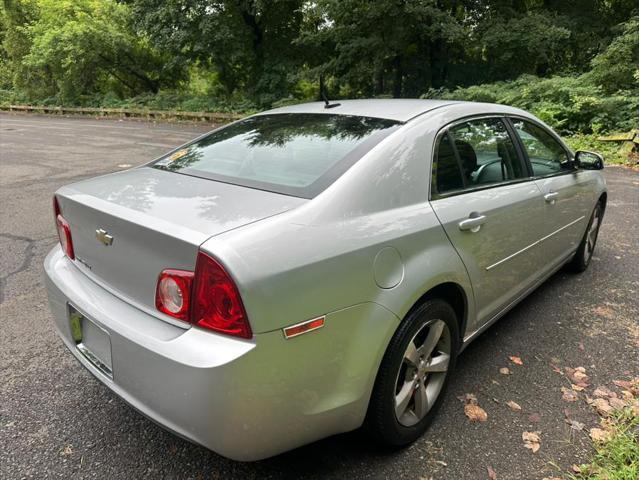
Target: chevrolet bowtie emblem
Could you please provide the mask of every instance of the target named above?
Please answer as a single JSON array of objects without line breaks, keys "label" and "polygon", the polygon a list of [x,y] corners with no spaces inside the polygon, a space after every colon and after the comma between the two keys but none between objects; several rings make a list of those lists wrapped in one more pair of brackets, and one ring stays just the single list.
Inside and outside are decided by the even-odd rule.
[{"label": "chevrolet bowtie emblem", "polygon": [[106,230],[102,229],[97,229],[96,232],[96,238],[102,243],[106,246],[110,246],[113,242],[113,236],[109,234]]}]

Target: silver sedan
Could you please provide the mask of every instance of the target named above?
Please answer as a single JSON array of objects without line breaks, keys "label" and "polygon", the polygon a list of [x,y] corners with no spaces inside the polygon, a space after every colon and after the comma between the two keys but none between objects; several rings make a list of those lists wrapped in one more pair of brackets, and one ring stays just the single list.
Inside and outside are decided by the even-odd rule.
[{"label": "silver sedan", "polygon": [[600,155],[583,151],[573,153],[547,125],[522,110],[499,105],[425,100],[350,100],[336,104],[310,103],[267,111],[219,128],[146,165],[62,187],[55,193],[54,208],[60,243],[48,255],[44,264],[52,313],[61,340],[84,367],[129,404],[171,431],[235,460],[258,460],[331,435],[363,427],[383,445],[406,446],[424,433],[442,401],[458,355],[472,340],[563,265],[582,272],[591,260],[607,199]]}]

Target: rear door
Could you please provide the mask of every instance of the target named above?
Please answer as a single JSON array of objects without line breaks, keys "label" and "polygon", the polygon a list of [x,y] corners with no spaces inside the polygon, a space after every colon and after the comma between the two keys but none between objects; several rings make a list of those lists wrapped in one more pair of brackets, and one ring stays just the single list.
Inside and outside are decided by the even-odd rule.
[{"label": "rear door", "polygon": [[516,132],[524,154],[529,164],[534,178],[542,193],[543,217],[543,241],[538,250],[540,268],[550,270],[562,261],[576,249],[584,232],[591,212],[587,210],[594,204],[592,197],[592,178],[573,167],[570,154],[553,134],[541,125],[531,121],[518,118],[510,118]]},{"label": "rear door", "polygon": [[537,184],[530,179],[529,172],[505,119],[497,117],[485,117],[453,124],[438,135],[432,173],[431,203],[450,240],[463,260],[472,282],[477,309],[477,324],[470,326],[473,331],[488,321],[538,278],[538,266],[534,249],[543,221],[543,204]]}]

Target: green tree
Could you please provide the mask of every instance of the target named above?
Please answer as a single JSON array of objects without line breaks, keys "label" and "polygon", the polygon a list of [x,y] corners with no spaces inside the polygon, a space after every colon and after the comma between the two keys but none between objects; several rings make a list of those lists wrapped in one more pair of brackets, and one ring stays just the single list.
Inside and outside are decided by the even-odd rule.
[{"label": "green tree", "polygon": [[353,95],[360,96],[391,94],[396,97],[417,95],[431,85],[440,86],[446,82],[448,65],[446,58],[462,39],[464,31],[457,17],[460,13],[457,1],[432,1],[388,0],[375,2],[373,6],[366,0],[323,0],[314,3],[307,16],[314,19],[311,29],[305,30],[300,42],[311,49],[322,47],[324,55],[308,62],[318,75],[334,75],[340,82],[348,84]]},{"label": "green tree", "polygon": [[287,95],[300,61],[302,52],[292,44],[299,34],[302,20],[302,0],[230,0],[215,2],[207,0],[131,0],[138,24],[153,38],[154,43],[171,53],[176,63],[182,65],[197,61],[201,65],[215,70],[228,95],[242,90],[263,105]]},{"label": "green tree", "polygon": [[491,79],[503,79],[512,78],[524,73],[543,75],[560,71],[565,68],[566,56],[565,42],[570,38],[571,34],[570,30],[561,24],[560,19],[551,13],[543,12],[528,12],[524,15],[508,18],[500,16],[485,23],[481,28],[482,59],[486,62]]},{"label": "green tree", "polygon": [[619,90],[639,88],[639,15],[620,25],[621,34],[614,38],[605,50],[592,60],[592,69],[589,75],[590,80],[598,84],[607,92],[612,93]]},{"label": "green tree", "polygon": [[22,60],[28,53],[31,47],[31,40],[26,28],[37,19],[38,13],[37,5],[35,0],[2,0],[0,12],[0,28],[2,32],[0,40],[2,44],[0,48],[0,70],[0,80],[5,87],[10,87],[16,84],[20,85],[20,79],[27,78],[35,85],[43,89],[47,90],[47,72],[41,72],[28,74]]},{"label": "green tree", "polygon": [[7,38],[4,43],[14,61],[20,65],[15,74],[14,85],[21,89],[31,98],[41,98],[56,95],[63,101],[71,103],[78,100],[81,96],[110,91],[123,96],[132,96],[146,91],[156,93],[162,85],[174,85],[181,77],[180,72],[165,67],[165,58],[154,50],[146,38],[137,35],[133,28],[129,7],[112,0],[39,0],[35,2],[14,1],[14,6],[31,7],[32,16],[13,21],[13,29],[15,39]]}]

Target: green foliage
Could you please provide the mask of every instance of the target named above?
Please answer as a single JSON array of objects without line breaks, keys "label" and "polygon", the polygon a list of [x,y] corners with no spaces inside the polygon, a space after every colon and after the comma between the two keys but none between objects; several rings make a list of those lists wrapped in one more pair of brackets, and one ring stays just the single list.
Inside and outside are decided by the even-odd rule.
[{"label": "green foliage", "polygon": [[639,16],[635,16],[628,21],[621,25],[622,31],[620,35],[614,38],[610,44],[601,54],[596,56],[592,62],[592,70],[589,75],[590,80],[600,86],[607,92],[639,87]]},{"label": "green foliage", "polygon": [[132,2],[136,21],[150,36],[156,45],[171,53],[172,61],[180,66],[196,60],[203,65],[210,65],[218,74],[219,81],[229,95],[242,91],[259,103],[265,105],[286,95],[291,83],[291,71],[300,67],[302,52],[293,46],[293,41],[298,36],[302,19],[302,0],[275,0],[271,1],[253,0],[214,2],[207,0],[137,0]]},{"label": "green foliage", "polygon": [[317,74],[334,76],[343,84],[348,84],[350,96],[371,96],[389,93],[396,97],[420,95],[424,85],[433,82],[437,85],[442,84],[443,80],[445,58],[450,50],[464,38],[463,29],[457,17],[456,2],[400,2],[389,0],[375,2],[374,9],[367,0],[322,0],[312,4],[306,14],[310,21],[299,42],[306,48],[319,53],[311,64]]},{"label": "green foliage", "polygon": [[634,89],[617,91],[613,94],[606,93],[603,88],[590,82],[588,74],[579,76],[558,76],[547,78],[525,75],[514,81],[480,85],[459,89],[453,91],[431,92],[428,96],[441,98],[506,104],[524,109],[531,112],[564,134],[616,131],[626,131],[639,126],[639,84],[635,83]]},{"label": "green foliage", "polygon": [[381,0],[374,2],[363,0],[270,0],[1,0],[0,5],[0,103],[24,102],[96,106],[125,106],[161,109],[244,111],[320,98],[320,90],[332,97],[436,97],[504,103],[530,110],[565,134],[630,130],[639,124],[639,6],[635,0],[482,0]]},{"label": "green foliage", "polygon": [[628,165],[634,164],[629,160],[628,155],[623,153],[619,142],[605,142],[597,140],[598,135],[594,135],[576,134],[576,135],[565,137],[564,138],[573,151],[582,150],[598,152],[603,155],[605,164]]},{"label": "green foliage", "polygon": [[7,38],[4,43],[15,66],[13,84],[29,98],[43,98],[55,96],[63,103],[77,103],[83,96],[111,90],[120,96],[133,95],[146,91],[157,92],[162,85],[175,85],[181,77],[180,72],[165,68],[164,57],[152,48],[147,38],[137,36],[132,27],[129,7],[114,0],[37,0],[37,2],[15,1],[16,10],[28,10],[30,15],[17,22],[9,22],[15,39]]},{"label": "green foliage", "polygon": [[511,18],[501,17],[483,24],[480,39],[482,50],[481,55],[488,65],[491,77],[500,79],[509,78],[525,73],[544,75],[548,73],[560,71],[565,68],[568,55],[564,44],[571,37],[571,31],[561,24],[560,18],[550,12],[535,12]]},{"label": "green foliage", "polygon": [[639,420],[639,416],[634,413],[630,407],[613,414],[611,438],[595,445],[596,454],[591,464],[580,466],[581,472],[578,476],[570,475],[573,480],[636,480],[639,476]]}]

